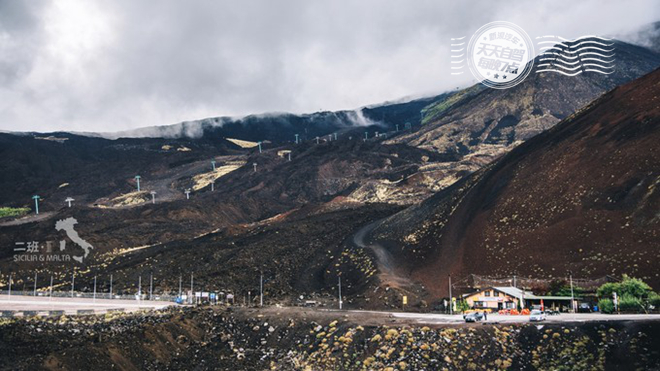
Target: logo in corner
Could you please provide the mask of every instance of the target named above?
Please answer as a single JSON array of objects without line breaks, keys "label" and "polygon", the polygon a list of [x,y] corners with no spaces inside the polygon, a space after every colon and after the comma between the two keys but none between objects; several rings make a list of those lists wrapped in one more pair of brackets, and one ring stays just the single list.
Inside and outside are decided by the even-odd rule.
[{"label": "logo in corner", "polygon": [[474,76],[483,84],[489,87],[497,89],[504,89],[512,87],[523,81],[529,74],[533,68],[534,58],[534,46],[530,38],[522,28],[510,22],[497,21],[489,23],[481,27],[471,38],[467,48],[466,55],[469,67]]},{"label": "logo in corner", "polygon": [[[77,262],[82,263],[83,259],[87,257],[90,252],[90,250],[94,248],[91,244],[86,241],[79,236],[78,232],[74,229],[74,225],[78,223],[76,219],[70,216],[69,218],[57,221],[55,227],[56,231],[60,231],[64,230],[69,239],[83,249],[84,253],[82,256],[75,256],[71,257]],[[66,246],[66,241],[62,240],[60,243],[60,251],[64,250]]]},{"label": "logo in corner", "polygon": [[59,241],[59,249],[57,252],[55,246],[57,241],[47,240],[43,246],[39,241],[15,242],[14,252],[14,262],[68,262],[72,259],[79,263],[83,263],[83,260],[88,257],[91,251],[94,247],[88,242],[80,237],[78,233],[75,229],[75,225],[79,223],[75,218],[71,217],[65,219],[59,220],[55,224],[55,231],[65,231],[67,237],[80,248],[83,250],[82,253],[74,256],[66,249],[67,245],[67,240],[63,239]]}]

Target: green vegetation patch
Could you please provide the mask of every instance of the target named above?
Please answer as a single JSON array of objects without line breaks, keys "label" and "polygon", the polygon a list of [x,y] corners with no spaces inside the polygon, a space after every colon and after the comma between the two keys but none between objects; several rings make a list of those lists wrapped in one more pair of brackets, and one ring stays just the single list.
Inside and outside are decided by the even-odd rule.
[{"label": "green vegetation patch", "polygon": [[482,91],[484,87],[480,84],[470,87],[459,91],[443,100],[434,103],[426,107],[422,111],[422,125],[426,124],[435,120],[448,111],[449,109],[463,100],[473,96]]},{"label": "green vegetation patch", "polygon": [[26,215],[30,210],[29,208],[20,208],[4,207],[0,207],[0,218],[10,217],[14,217]]}]

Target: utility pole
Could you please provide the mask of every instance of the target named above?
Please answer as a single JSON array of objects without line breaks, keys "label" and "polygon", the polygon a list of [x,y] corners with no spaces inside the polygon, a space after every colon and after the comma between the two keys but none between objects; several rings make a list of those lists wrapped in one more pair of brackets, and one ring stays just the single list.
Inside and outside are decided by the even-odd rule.
[{"label": "utility pole", "polygon": [[211,191],[214,191],[214,182],[215,181],[211,182]]},{"label": "utility pole", "polygon": [[135,177],[137,184],[137,191],[140,192],[140,181],[141,177],[140,175],[136,175]]},{"label": "utility pole", "polygon": [[368,138],[368,132],[365,132],[365,140],[369,139]]},{"label": "utility pole", "polygon": [[260,141],[257,143],[258,145],[259,152],[261,155],[262,151],[262,142]]},{"label": "utility pole", "polygon": [[66,202],[68,203],[68,207],[71,208],[71,202],[75,200],[74,199],[70,197],[68,197],[65,199],[65,203]]},{"label": "utility pole", "polygon": [[288,160],[290,163],[291,159],[291,152],[289,152],[288,155]]},{"label": "utility pole", "polygon": [[258,171],[257,170],[257,163],[253,163],[254,172]]},{"label": "utility pole", "polygon": [[150,193],[152,197],[152,204],[155,204],[155,197],[156,193],[155,191],[151,191]]},{"label": "utility pole", "polygon": [[396,128],[396,132],[400,131],[399,130],[399,126],[397,123],[395,126]]},{"label": "utility pole", "polygon": [[339,305],[339,309],[342,310],[343,304],[341,290],[341,276],[339,276],[338,279],[338,287]]},{"label": "utility pole", "polygon": [[217,170],[216,169],[216,162],[215,160],[211,160],[212,168],[213,171]]},{"label": "utility pole", "polygon": [[295,143],[298,144],[299,142],[299,134],[295,134]]},{"label": "utility pole", "polygon": [[337,138],[337,133],[334,133],[334,139],[336,142]]},{"label": "utility pole", "polygon": [[36,195],[35,194],[32,198],[34,199],[35,205],[35,212],[38,216],[39,212],[39,202],[40,196]]},{"label": "utility pole", "polygon": [[517,287],[516,284],[517,284],[516,280],[516,276],[514,273],[513,280],[513,287]]},{"label": "utility pole", "polygon": [[569,277],[571,293],[571,308],[572,312],[575,312],[575,305],[574,292],[572,280],[572,273],[573,272],[569,271]]},{"label": "utility pole", "polygon": [[191,273],[191,284],[190,282],[191,286],[189,287],[191,287],[190,292],[191,290],[191,303],[192,305],[194,296],[193,285],[193,273]]},{"label": "utility pole", "polygon": [[182,296],[182,275],[180,275],[179,284],[179,295],[178,295],[180,299]]},{"label": "utility pole", "polygon": [[260,307],[263,307],[263,273],[261,273],[260,278]]},{"label": "utility pole", "polygon": [[96,295],[97,280],[97,276],[94,276],[94,281],[93,296],[93,300],[95,303]]},{"label": "utility pole", "polygon": [[72,279],[71,294],[72,299],[74,296],[75,279],[75,270],[72,274]]},{"label": "utility pole", "polygon": [[35,274],[34,285],[33,296],[36,296],[37,286],[38,273],[36,271]]},{"label": "utility pole", "polygon": [[49,296],[50,300],[52,300],[52,296],[53,282],[53,277],[51,273],[50,279]]},{"label": "utility pole", "polygon": [[138,294],[138,300],[142,299],[141,298],[141,276],[139,276]]},{"label": "utility pole", "polygon": [[186,189],[184,193],[186,194],[186,197],[188,201],[189,199],[189,195],[191,191],[190,189]]},{"label": "utility pole", "polygon": [[451,279],[451,275],[448,275],[449,283],[449,297],[450,315],[453,315],[453,303],[452,288]]},{"label": "utility pole", "polygon": [[9,278],[9,282],[8,299],[12,298],[11,297],[12,281],[12,273],[10,273]]},{"label": "utility pole", "polygon": [[110,279],[110,283],[109,298],[112,299],[113,293],[113,276],[111,273]]},{"label": "utility pole", "polygon": [[319,144],[319,137],[318,136],[314,139],[316,139],[316,144]]},{"label": "utility pole", "polygon": [[151,271],[150,276],[150,281],[149,296],[149,300],[152,300],[153,286],[153,274]]}]

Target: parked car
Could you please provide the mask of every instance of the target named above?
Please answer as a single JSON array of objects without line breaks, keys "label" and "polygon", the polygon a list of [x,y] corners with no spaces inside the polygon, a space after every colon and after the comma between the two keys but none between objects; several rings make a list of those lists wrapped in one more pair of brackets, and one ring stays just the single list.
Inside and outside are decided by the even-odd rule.
[{"label": "parked car", "polygon": [[529,317],[530,322],[533,322],[542,321],[546,320],[546,316],[545,312],[538,310],[532,310],[530,314],[530,319]]},{"label": "parked car", "polygon": [[468,322],[475,322],[484,320],[484,315],[480,312],[473,312],[464,316],[465,321]]},{"label": "parked car", "polygon": [[578,307],[578,313],[591,313],[593,310],[590,304],[588,303],[580,303]]},{"label": "parked car", "polygon": [[548,315],[559,315],[560,313],[560,311],[555,309],[550,309],[545,311],[545,313]]}]

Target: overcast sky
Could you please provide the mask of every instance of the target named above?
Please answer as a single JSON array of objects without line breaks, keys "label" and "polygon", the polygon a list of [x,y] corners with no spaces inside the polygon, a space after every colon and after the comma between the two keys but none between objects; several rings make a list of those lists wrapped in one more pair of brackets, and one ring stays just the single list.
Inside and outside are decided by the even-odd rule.
[{"label": "overcast sky", "polygon": [[551,34],[571,38],[589,34],[609,36],[630,32],[660,18],[660,8],[656,0],[623,1],[456,1],[318,0],[279,1],[80,0],[0,0],[0,129],[17,131],[36,130],[113,131],[218,116],[239,116],[253,113],[290,111],[297,113],[356,108],[367,104],[437,93],[470,83],[472,76],[451,77],[449,67],[449,45],[451,37],[469,36],[486,22],[501,20],[517,23],[532,37]]}]

